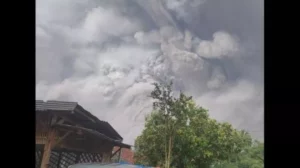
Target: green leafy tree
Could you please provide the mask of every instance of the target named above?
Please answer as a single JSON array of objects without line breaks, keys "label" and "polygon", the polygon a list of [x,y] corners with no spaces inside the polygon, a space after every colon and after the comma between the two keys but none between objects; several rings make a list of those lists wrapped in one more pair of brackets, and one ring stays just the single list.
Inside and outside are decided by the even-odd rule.
[{"label": "green leafy tree", "polygon": [[264,166],[264,145],[263,143],[258,141],[254,141],[251,146],[248,146],[242,151],[233,157],[232,159],[221,162],[220,162],[213,167],[218,168],[263,168]]},{"label": "green leafy tree", "polygon": [[188,103],[192,98],[193,97],[187,97],[183,94],[181,92],[179,98],[176,98],[172,96],[172,82],[169,83],[154,83],[155,88],[151,93],[151,97],[155,100],[153,104],[153,108],[160,114],[161,117],[162,127],[159,129],[164,132],[164,140],[162,141],[164,145],[164,159],[165,157],[164,167],[168,168],[170,167],[172,158],[171,158],[174,141],[175,136],[177,129],[183,125],[181,124],[185,124],[186,119],[187,119],[183,112],[187,107],[186,106]]},{"label": "green leafy tree", "polygon": [[145,128],[140,136],[136,138],[135,145],[136,149],[135,156],[136,163],[144,165],[155,166],[172,167],[189,168],[200,167],[202,168],[209,167],[214,163],[226,160],[230,160],[234,154],[240,153],[245,146],[251,145],[251,138],[247,132],[235,130],[229,123],[219,123],[215,120],[209,118],[208,111],[205,109],[196,105],[192,99],[192,97],[188,97],[181,92],[178,98],[172,97],[171,85],[155,84],[155,89],[150,96],[156,100],[154,103],[154,111],[148,116],[146,118]]}]

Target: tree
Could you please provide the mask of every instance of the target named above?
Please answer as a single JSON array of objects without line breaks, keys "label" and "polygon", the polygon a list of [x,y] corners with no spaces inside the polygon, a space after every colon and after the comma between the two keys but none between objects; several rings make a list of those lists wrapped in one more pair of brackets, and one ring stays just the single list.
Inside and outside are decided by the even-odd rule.
[{"label": "tree", "polygon": [[235,156],[234,159],[229,160],[225,161],[219,163],[214,166],[216,168],[263,168],[264,166],[264,144],[258,141],[254,141],[252,145],[250,146],[248,146],[242,151]]},{"label": "tree", "polygon": [[229,160],[235,154],[240,153],[245,146],[251,146],[251,138],[249,134],[243,131],[234,130],[231,125],[227,123],[218,123],[216,120],[209,118],[208,111],[205,109],[196,105],[191,97],[187,96],[181,92],[178,98],[172,96],[171,84],[166,85],[160,84],[155,84],[155,88],[151,95],[151,96],[155,101],[153,105],[154,110],[150,115],[146,117],[145,128],[140,136],[136,139],[135,144],[136,150],[135,155],[135,159],[137,163],[144,165],[154,166],[177,167],[183,168],[186,167],[190,168],[197,167],[205,168],[210,166],[214,163],[225,160]]},{"label": "tree", "polygon": [[162,116],[161,120],[163,127],[161,127],[161,131],[164,131],[165,136],[164,139],[164,152],[165,163],[164,164],[165,167],[168,168],[170,167],[171,161],[172,150],[174,142],[175,134],[178,128],[183,125],[185,120],[186,115],[183,115],[183,110],[187,108],[186,106],[191,98],[193,97],[186,97],[184,94],[180,93],[180,95],[178,99],[172,96],[172,81],[169,83],[154,83],[155,89],[151,92],[151,96],[155,101],[153,104],[153,108]]}]

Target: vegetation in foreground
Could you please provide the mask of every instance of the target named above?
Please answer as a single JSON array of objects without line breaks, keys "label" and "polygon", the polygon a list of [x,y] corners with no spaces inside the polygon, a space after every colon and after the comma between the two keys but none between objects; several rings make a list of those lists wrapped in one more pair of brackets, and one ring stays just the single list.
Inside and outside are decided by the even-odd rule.
[{"label": "vegetation in foreground", "polygon": [[153,104],[153,111],[150,115],[146,117],[145,128],[140,136],[135,140],[135,160],[137,164],[149,166],[159,166],[165,168],[218,168],[264,168],[264,144],[258,141],[253,140],[247,132],[235,129],[228,123],[221,123],[209,117],[208,110],[196,105],[192,98],[187,96],[181,92],[178,97],[172,96],[172,83],[168,84],[160,84],[154,83],[155,88],[150,95],[155,101]]}]

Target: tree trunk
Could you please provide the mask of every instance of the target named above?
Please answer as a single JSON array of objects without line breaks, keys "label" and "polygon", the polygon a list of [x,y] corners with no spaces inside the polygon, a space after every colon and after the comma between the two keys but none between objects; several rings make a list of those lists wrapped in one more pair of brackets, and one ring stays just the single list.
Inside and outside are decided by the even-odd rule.
[{"label": "tree trunk", "polygon": [[169,138],[169,142],[168,147],[169,145],[168,152],[168,163],[167,168],[170,168],[171,158],[172,144],[172,136],[171,134]]},{"label": "tree trunk", "polygon": [[165,134],[165,166],[163,167],[168,168],[167,166],[168,164],[168,119],[166,115],[165,119],[166,119]]}]

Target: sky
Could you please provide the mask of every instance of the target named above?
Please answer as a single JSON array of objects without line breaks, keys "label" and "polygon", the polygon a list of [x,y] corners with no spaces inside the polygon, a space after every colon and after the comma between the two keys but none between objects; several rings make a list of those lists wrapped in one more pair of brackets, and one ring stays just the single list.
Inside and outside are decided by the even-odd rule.
[{"label": "sky", "polygon": [[167,80],[174,80],[174,91],[181,91],[193,97],[197,104],[209,110],[210,116],[221,122],[230,122],[235,128],[248,130],[254,138],[263,140],[264,116],[264,47],[263,0],[257,0],[93,0],[36,0],[36,99],[47,100],[75,101],[101,120],[108,121],[123,137],[125,143],[134,144],[134,140],[143,130],[145,116],[152,111],[152,101],[148,96],[153,89],[152,83]]}]

